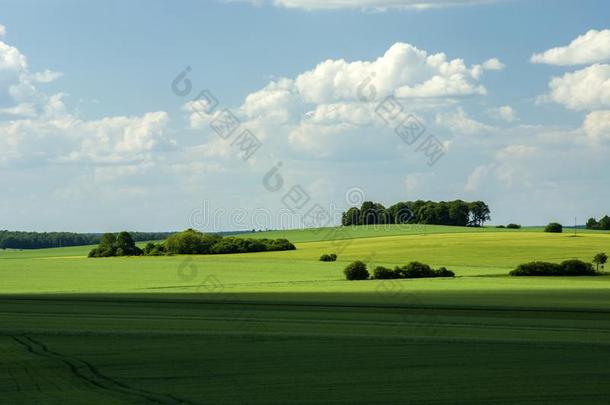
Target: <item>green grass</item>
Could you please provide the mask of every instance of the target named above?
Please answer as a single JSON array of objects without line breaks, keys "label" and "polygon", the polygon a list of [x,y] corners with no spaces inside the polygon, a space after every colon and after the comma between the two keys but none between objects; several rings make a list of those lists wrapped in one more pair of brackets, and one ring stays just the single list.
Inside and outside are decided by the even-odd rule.
[{"label": "green grass", "polygon": [[[354,229],[350,239],[322,236],[315,230],[257,233],[256,237],[287,237],[297,245],[296,251],[224,255],[86,259],[90,246],[30,251],[0,251],[0,354],[4,362],[0,372],[0,398],[7,403],[234,403],[341,402],[380,403],[601,403],[610,395],[610,276],[564,278],[514,278],[505,275],[519,263],[534,260],[560,261],[571,258],[590,260],[595,253],[610,250],[610,233],[584,231],[577,238],[567,234],[549,234],[530,229],[458,228],[428,226],[424,229]],[[346,264],[356,259],[391,266],[417,260],[456,271],[455,279],[432,279],[346,282],[341,273]],[[339,253],[338,262],[326,263],[317,260],[322,253]]]}]

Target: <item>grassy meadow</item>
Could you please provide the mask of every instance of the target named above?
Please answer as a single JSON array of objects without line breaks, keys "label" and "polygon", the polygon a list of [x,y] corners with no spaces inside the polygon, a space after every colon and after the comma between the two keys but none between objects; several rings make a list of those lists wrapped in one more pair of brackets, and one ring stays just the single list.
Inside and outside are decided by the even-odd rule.
[{"label": "grassy meadow", "polygon": [[[293,402],[396,403],[604,403],[610,392],[610,277],[510,277],[506,274],[520,263],[536,260],[559,262],[572,257],[588,261],[598,252],[610,251],[610,233],[600,232],[549,234],[531,228],[518,230],[397,225],[386,227],[281,231],[247,234],[243,237],[286,237],[298,247],[295,251],[196,256],[85,258],[91,246],[23,251],[0,251],[0,352],[4,363],[0,371],[0,402],[95,403],[280,403]],[[394,266],[416,260],[454,270],[456,278],[444,279],[344,281],[342,269],[353,260],[366,260],[370,269],[376,265]],[[338,262],[318,262],[319,255],[338,253]]]}]

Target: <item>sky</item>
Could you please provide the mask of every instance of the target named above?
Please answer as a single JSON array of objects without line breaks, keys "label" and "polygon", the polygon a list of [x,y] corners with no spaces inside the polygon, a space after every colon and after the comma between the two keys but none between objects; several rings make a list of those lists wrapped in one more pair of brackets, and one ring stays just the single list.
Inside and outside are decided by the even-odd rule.
[{"label": "sky", "polygon": [[610,213],[610,5],[607,1],[432,0],[233,0],[150,1],[0,0],[0,230],[101,232],[122,230],[167,231],[192,227],[207,231],[323,226],[339,223],[342,210],[368,199],[390,205],[405,200],[483,200],[490,205],[493,224],[541,225],[554,220],[568,225]]}]

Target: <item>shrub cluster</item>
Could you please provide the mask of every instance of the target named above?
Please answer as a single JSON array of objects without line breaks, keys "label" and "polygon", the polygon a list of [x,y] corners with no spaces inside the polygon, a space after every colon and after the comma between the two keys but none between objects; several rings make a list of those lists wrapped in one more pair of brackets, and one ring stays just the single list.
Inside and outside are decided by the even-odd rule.
[{"label": "shrub cluster", "polygon": [[[179,254],[218,254],[272,251],[295,250],[295,246],[286,239],[257,239],[229,237],[225,237],[215,234],[204,234],[191,228],[182,232],[174,234],[161,243],[148,242],[143,251],[136,247],[128,232],[122,232],[115,237],[112,233],[103,236],[99,246],[90,252],[89,257],[125,256],[138,255],[148,255],[153,256]],[[119,241],[120,237],[124,240],[127,236],[131,242],[126,244]]]},{"label": "shrub cluster", "polygon": [[337,255],[333,253],[331,254],[324,254],[320,256],[319,261],[328,262],[332,262],[336,261],[337,257]]},{"label": "shrub cluster", "polygon": [[550,223],[544,228],[544,232],[555,233],[562,233],[563,229],[562,225],[558,223],[554,222],[551,223]]},{"label": "shrub cluster", "polygon": [[455,273],[443,267],[436,269],[432,269],[429,265],[415,261],[403,266],[396,266],[393,270],[382,266],[377,266],[373,271],[372,279],[389,279],[412,278],[422,278],[445,277],[454,277]]},{"label": "shrub cluster", "polygon": [[241,253],[271,251],[294,250],[295,246],[286,239],[257,239],[247,238],[225,237],[215,234],[205,234],[192,229],[188,229],[182,232],[177,233],[169,237],[164,243],[164,249],[167,253],[174,254],[220,254]]},{"label": "shrub cluster", "polygon": [[516,229],[520,229],[521,227],[521,225],[513,223],[511,223],[505,226],[503,225],[499,225],[495,227],[497,228],[501,228]]},{"label": "shrub cluster", "polygon": [[512,276],[590,276],[598,274],[590,263],[587,263],[580,260],[573,259],[564,261],[561,264],[538,261],[522,264],[508,274]]},{"label": "shrub cluster", "polygon": [[366,266],[367,265],[360,261],[352,263],[345,268],[344,273],[347,280],[365,280],[369,278],[378,280],[385,279],[427,278],[438,277],[454,277],[455,273],[443,267],[436,269],[432,269],[429,265],[415,261],[403,266],[397,266],[393,269],[387,268],[383,266],[378,266],[373,269],[373,274],[370,276]]}]

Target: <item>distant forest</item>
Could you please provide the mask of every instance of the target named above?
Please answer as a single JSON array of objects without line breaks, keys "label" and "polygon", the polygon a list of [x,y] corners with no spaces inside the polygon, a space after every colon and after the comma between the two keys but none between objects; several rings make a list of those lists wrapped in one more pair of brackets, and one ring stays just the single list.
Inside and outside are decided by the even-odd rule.
[{"label": "distant forest", "polygon": [[414,201],[399,202],[387,208],[381,204],[370,201],[364,201],[360,208],[352,207],[342,215],[342,226],[380,224],[400,224],[409,223],[443,225],[460,226],[481,226],[490,219],[490,210],[487,204],[482,201],[466,202],[461,200],[437,202],[418,200]]},{"label": "distant forest", "polygon": [[[102,234],[92,233],[51,232],[46,232],[42,233],[36,232],[25,232],[0,230],[0,249],[32,249],[62,247],[72,246],[91,245],[100,243]],[[163,240],[175,232],[130,232],[134,241],[140,241]]]}]

